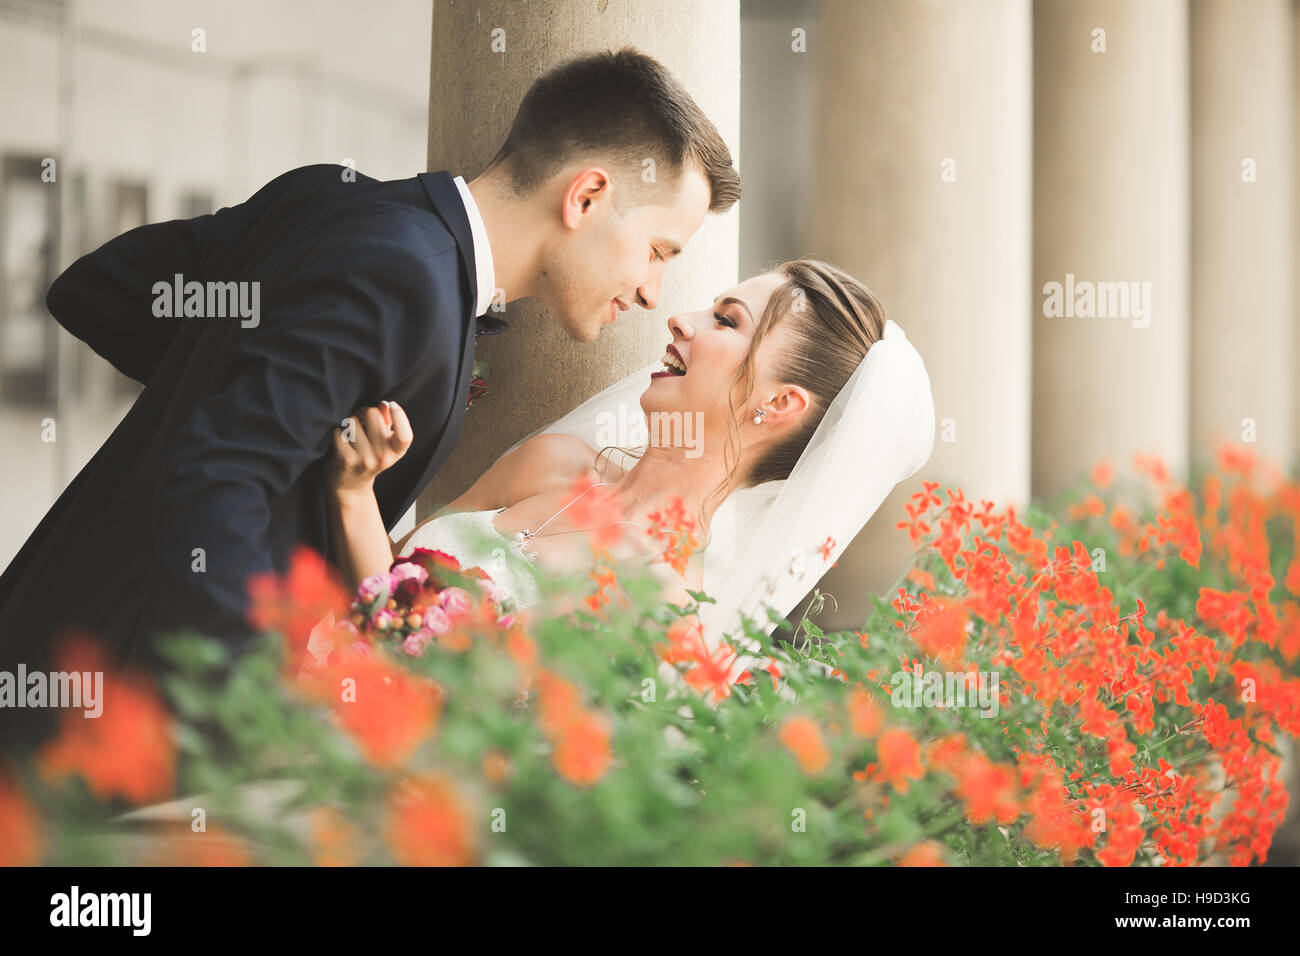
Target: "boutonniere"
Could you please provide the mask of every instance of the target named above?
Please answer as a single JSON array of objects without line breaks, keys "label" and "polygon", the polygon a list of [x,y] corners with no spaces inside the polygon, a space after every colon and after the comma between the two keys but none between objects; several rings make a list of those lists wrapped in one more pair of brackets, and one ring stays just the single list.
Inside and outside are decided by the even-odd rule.
[{"label": "boutonniere", "polygon": [[487,392],[486,377],[489,369],[488,362],[481,360],[475,360],[472,369],[472,375],[466,407],[467,411],[474,401]]}]

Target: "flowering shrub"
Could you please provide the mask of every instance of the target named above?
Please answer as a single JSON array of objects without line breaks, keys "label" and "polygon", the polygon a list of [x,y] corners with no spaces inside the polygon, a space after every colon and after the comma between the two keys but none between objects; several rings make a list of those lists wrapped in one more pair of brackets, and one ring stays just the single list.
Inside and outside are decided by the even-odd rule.
[{"label": "flowering shrub", "polygon": [[[1289,801],[1280,776],[1282,739],[1300,731],[1300,560],[1300,485],[1264,482],[1250,457],[1225,449],[1196,492],[1173,481],[1157,461],[1138,460],[1146,485],[1120,490],[1103,464],[1087,489],[1055,517],[1033,508],[1024,517],[927,482],[911,497],[902,526],[917,545],[916,559],[860,629],[825,634],[812,619],[744,630],[759,649],[738,681],[731,680],[738,651],[729,641],[704,640],[688,610],[659,603],[655,576],[608,567],[566,584],[601,596],[527,621],[501,605],[489,579],[437,552],[420,552],[366,583],[351,604],[321,559],[302,551],[286,576],[251,583],[263,643],[232,662],[221,644],[191,635],[169,642],[178,671],[165,682],[170,711],[138,679],[114,677],[125,690],[93,732],[74,719],[32,764],[0,775],[0,863],[103,861],[103,835],[130,831],[87,808],[114,811],[179,794],[202,794],[206,831],[190,825],[134,858],[139,862],[373,864],[806,864],[1152,865],[1263,861]],[[240,803],[252,781],[282,783],[288,796],[272,808]]]}]

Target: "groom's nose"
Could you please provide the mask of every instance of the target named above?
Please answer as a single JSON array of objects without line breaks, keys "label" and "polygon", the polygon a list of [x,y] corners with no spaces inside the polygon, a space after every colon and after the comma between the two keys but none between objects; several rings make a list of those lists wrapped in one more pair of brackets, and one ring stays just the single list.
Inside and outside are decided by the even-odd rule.
[{"label": "groom's nose", "polygon": [[646,310],[653,310],[657,306],[663,274],[662,265],[652,270],[646,282],[637,288],[637,303]]}]

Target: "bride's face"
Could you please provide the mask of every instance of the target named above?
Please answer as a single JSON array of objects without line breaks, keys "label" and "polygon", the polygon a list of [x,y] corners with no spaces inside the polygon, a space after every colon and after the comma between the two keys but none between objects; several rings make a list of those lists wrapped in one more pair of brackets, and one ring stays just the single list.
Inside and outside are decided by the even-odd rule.
[{"label": "bride's face", "polygon": [[[728,390],[748,351],[757,326],[773,293],[787,280],[778,273],[765,273],[746,280],[720,294],[709,306],[696,311],[673,315],[668,321],[671,340],[666,354],[675,356],[685,368],[685,375],[665,369],[652,375],[651,383],[641,397],[641,406],[646,413],[678,411],[703,414],[705,430],[724,434],[730,414]],[[756,376],[761,383],[765,352],[780,345],[778,330],[763,340],[755,359]]]}]

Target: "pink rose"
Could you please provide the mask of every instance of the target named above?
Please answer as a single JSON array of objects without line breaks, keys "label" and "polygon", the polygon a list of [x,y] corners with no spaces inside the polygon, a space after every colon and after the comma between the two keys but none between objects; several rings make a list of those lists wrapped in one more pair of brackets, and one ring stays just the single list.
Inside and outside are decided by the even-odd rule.
[{"label": "pink rose", "polygon": [[389,573],[391,585],[394,590],[404,581],[413,580],[420,585],[424,584],[428,579],[428,572],[420,565],[410,562],[403,562],[393,566]]},{"label": "pink rose", "polygon": [[504,599],[504,593],[498,585],[489,578],[484,578],[479,582],[484,592],[494,604],[500,605]]},{"label": "pink rose", "polygon": [[403,640],[403,648],[404,652],[413,657],[421,655],[432,640],[432,636],[428,630],[423,628],[410,634]]},{"label": "pink rose", "polygon": [[358,590],[358,596],[361,601],[367,603],[374,601],[383,591],[388,582],[388,575],[384,571],[367,577],[362,581]]},{"label": "pink rose", "polygon": [[439,600],[442,610],[453,620],[469,612],[473,605],[470,595],[463,589],[456,587],[448,587],[439,593]]},{"label": "pink rose", "polygon": [[451,630],[452,626],[451,620],[441,607],[434,606],[427,609],[424,621],[424,628],[435,634],[441,635]]}]

